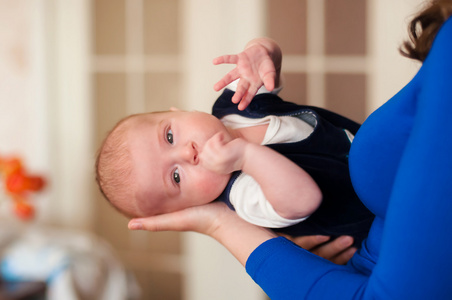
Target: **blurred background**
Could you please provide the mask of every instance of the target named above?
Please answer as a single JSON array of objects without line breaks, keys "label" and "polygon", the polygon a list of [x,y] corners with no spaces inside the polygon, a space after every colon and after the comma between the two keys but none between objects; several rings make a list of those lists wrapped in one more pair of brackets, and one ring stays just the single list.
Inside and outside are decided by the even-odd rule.
[{"label": "blurred background", "polygon": [[410,80],[420,65],[399,56],[398,47],[406,35],[406,23],[419,8],[420,0],[74,0],[0,0],[0,170],[19,160],[23,169],[44,179],[44,188],[26,193],[27,205],[35,210],[34,217],[17,210],[17,200],[6,186],[1,191],[0,214],[1,277],[5,279],[45,282],[47,300],[62,294],[67,299],[231,299],[264,300],[266,296],[228,252],[208,238],[192,233],[152,233],[127,231],[127,221],[106,203],[95,186],[93,165],[100,142],[119,119],[132,113],[167,109],[172,106],[209,112],[217,94],[212,87],[232,66],[213,66],[211,62],[215,56],[238,53],[251,38],[266,35],[278,41],[283,51],[284,88],[280,96],[289,101],[328,108],[360,122]]}]

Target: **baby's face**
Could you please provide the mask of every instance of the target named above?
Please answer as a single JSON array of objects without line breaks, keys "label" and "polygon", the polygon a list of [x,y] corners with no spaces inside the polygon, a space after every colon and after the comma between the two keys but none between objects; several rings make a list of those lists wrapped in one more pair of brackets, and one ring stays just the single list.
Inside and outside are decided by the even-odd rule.
[{"label": "baby's face", "polygon": [[194,206],[208,203],[214,200],[221,194],[230,178],[230,174],[217,174],[203,167],[201,153],[206,141],[218,132],[223,132],[227,139],[230,135],[225,126],[215,117],[209,114],[200,112],[174,111],[145,115],[146,121],[139,121],[127,135],[135,178],[137,182],[136,196],[133,203],[139,216],[147,216],[175,211]]}]

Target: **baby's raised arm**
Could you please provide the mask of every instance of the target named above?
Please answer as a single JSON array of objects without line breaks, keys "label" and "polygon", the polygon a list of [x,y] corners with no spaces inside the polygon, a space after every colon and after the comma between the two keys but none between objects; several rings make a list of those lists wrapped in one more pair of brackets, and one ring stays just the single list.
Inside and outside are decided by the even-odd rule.
[{"label": "baby's raised arm", "polygon": [[235,55],[224,55],[216,58],[212,61],[215,65],[222,64],[236,64],[236,67],[213,86],[217,92],[235,80],[240,79],[235,93],[232,99],[233,103],[239,103],[238,109],[244,110],[248,105],[256,94],[260,87],[264,86],[267,90],[271,91],[280,84],[280,77],[282,58],[281,49],[275,41],[265,37],[251,40],[246,46],[244,50],[240,53]]}]

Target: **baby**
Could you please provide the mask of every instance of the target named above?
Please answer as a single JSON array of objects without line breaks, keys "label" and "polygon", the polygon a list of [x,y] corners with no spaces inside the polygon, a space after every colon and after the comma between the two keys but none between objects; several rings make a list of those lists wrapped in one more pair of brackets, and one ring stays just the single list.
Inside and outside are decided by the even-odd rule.
[{"label": "baby", "polygon": [[[373,216],[361,203],[354,193],[348,174],[347,157],[353,135],[360,126],[350,120],[323,109],[298,105],[281,100],[276,94],[279,90],[281,63],[282,57],[280,48],[274,41],[261,37],[248,43],[244,51],[236,55],[227,55],[216,58],[214,64],[230,63],[238,65],[214,86],[217,91],[226,88],[213,107],[213,114],[194,111],[189,112],[172,109],[168,111],[132,115],[120,121],[109,134],[102,145],[96,162],[97,180],[101,191],[114,207],[129,217],[142,217],[171,212],[217,200],[225,202],[245,220],[263,227],[278,228],[292,235],[323,234],[336,236],[346,234],[354,236],[357,244],[366,236]],[[230,83],[237,84],[233,89]]]}]

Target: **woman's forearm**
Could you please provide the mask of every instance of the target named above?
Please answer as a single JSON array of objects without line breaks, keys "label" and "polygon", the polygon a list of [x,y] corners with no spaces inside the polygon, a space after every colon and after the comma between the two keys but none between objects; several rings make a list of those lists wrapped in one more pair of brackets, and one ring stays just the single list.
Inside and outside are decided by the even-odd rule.
[{"label": "woman's forearm", "polygon": [[275,233],[267,229],[249,223],[240,218],[236,213],[230,213],[227,217],[222,220],[222,226],[219,227],[209,235],[220,243],[244,266],[245,266],[248,258],[255,249],[264,242],[278,236]]}]

